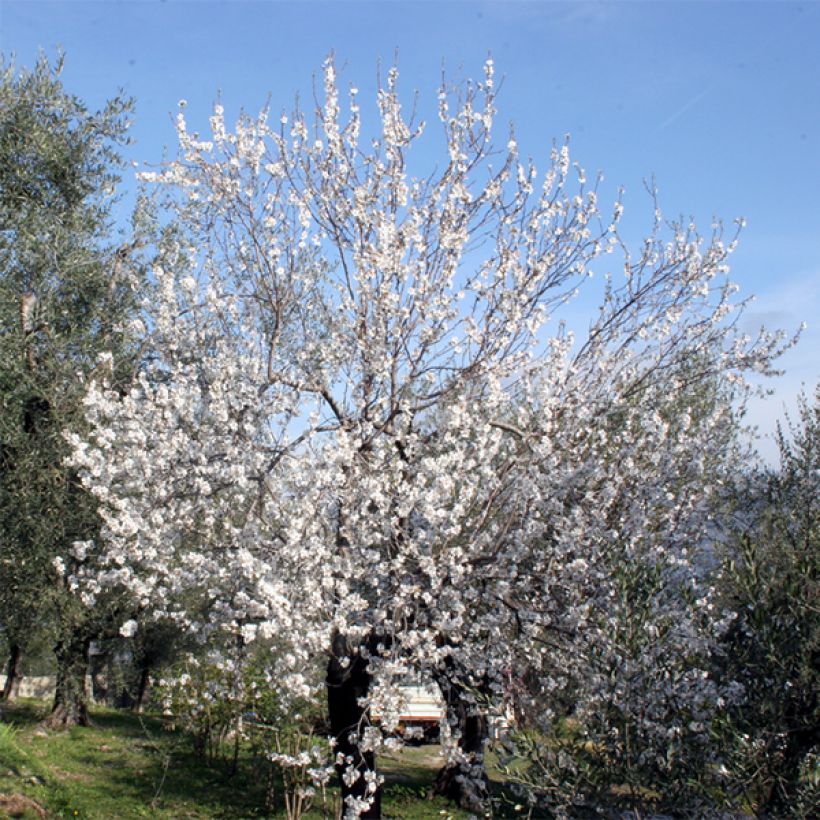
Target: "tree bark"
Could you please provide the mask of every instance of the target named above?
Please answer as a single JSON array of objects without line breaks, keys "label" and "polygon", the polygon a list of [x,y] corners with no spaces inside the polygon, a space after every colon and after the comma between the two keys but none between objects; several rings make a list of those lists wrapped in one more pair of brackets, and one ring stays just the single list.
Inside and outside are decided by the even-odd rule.
[{"label": "tree bark", "polygon": [[[368,784],[363,775],[367,772],[375,772],[375,754],[371,751],[362,751],[357,740],[363,729],[369,722],[366,710],[361,707],[359,699],[367,696],[372,679],[367,671],[367,662],[358,652],[354,651],[345,637],[338,633],[333,637],[331,657],[327,669],[328,714],[332,734],[335,740],[334,753],[344,755],[345,763],[337,764],[336,769],[340,784],[343,807],[348,806],[347,797],[352,800],[370,798],[370,807],[359,816],[365,820],[378,820],[381,816],[381,791],[377,783],[375,792],[368,792]],[[351,765],[359,774],[355,781],[348,784],[344,775]]]},{"label": "tree bark", "polygon": [[139,713],[143,711],[147,697],[150,678],[150,666],[146,664],[141,666],[138,679],[136,696],[132,705],[132,711]]},{"label": "tree bark", "polygon": [[90,726],[87,703],[88,697],[86,679],[89,664],[88,655],[91,639],[77,636],[70,636],[60,641],[54,648],[58,666],[54,701],[52,711],[44,723],[50,728],[66,728],[77,725]]},{"label": "tree bark", "polygon": [[487,718],[476,701],[475,693],[477,688],[481,691],[487,687],[468,687],[450,668],[439,676],[437,681],[445,704],[447,717],[453,735],[457,736],[459,749],[468,757],[464,763],[448,763],[438,773],[432,787],[432,794],[444,796],[466,810],[483,814],[489,799],[489,783],[484,760],[485,747],[489,739],[489,726]]},{"label": "tree bark", "polygon": [[22,675],[22,647],[16,643],[11,643],[9,650],[9,657],[6,672],[6,679],[3,691],[0,694],[0,701],[10,702],[16,699],[19,694],[19,688]]}]

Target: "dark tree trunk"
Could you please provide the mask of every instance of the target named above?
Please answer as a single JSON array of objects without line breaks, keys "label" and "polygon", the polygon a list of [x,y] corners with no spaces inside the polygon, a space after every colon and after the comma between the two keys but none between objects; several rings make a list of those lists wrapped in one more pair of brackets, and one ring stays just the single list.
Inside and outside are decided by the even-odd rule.
[{"label": "dark tree trunk", "polygon": [[54,649],[58,667],[53,710],[44,723],[51,728],[65,728],[76,725],[90,726],[87,703],[88,696],[86,684],[86,677],[88,670],[88,652],[91,642],[89,638],[71,636],[56,645]]},{"label": "dark tree trunk", "polygon": [[[327,670],[327,688],[329,721],[335,742],[334,753],[344,755],[346,762],[336,767],[340,785],[344,811],[346,798],[363,799],[369,796],[371,800],[370,807],[360,816],[366,820],[378,820],[381,816],[381,792],[377,785],[375,793],[368,793],[365,772],[375,772],[375,754],[371,751],[361,752],[357,738],[369,722],[366,712],[359,704],[359,700],[368,694],[371,678],[367,671],[367,664],[358,651],[354,651],[345,637],[338,633],[333,638],[332,653]],[[351,764],[360,775],[349,785],[345,780],[344,774]]]},{"label": "dark tree trunk", "polygon": [[489,738],[489,727],[487,718],[475,697],[476,689],[485,690],[486,683],[479,687],[466,685],[450,668],[439,676],[437,681],[445,704],[447,718],[453,735],[457,735],[459,748],[469,759],[464,763],[448,763],[438,772],[432,788],[434,794],[444,796],[466,810],[483,814],[489,798],[489,784],[484,761],[485,748]]},{"label": "dark tree trunk", "polygon": [[22,647],[16,643],[11,643],[9,650],[9,657],[6,670],[6,681],[2,692],[0,695],[0,700],[10,702],[16,699],[19,694],[19,688],[22,675]]},{"label": "dark tree trunk", "polygon": [[139,713],[143,711],[147,697],[150,678],[150,666],[145,664],[140,667],[139,678],[137,684],[136,696],[132,705],[132,710]]}]

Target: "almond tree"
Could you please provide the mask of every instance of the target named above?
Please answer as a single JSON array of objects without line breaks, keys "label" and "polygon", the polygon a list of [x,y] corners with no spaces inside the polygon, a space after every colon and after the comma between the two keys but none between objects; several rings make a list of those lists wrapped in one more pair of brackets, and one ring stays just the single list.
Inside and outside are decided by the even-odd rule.
[{"label": "almond tree", "polygon": [[[540,649],[562,589],[541,579],[551,563],[586,559],[602,573],[613,499],[626,499],[638,469],[619,460],[629,451],[667,440],[666,424],[676,432],[647,481],[644,505],[665,505],[651,550],[677,549],[674,526],[695,501],[672,502],[687,446],[702,450],[722,438],[729,409],[722,403],[703,421],[663,420],[661,397],[718,380],[737,380],[749,369],[769,371],[780,337],[739,338],[732,322],[742,308],[725,273],[732,246],[719,227],[704,241],[692,226],[657,224],[634,259],[619,239],[620,200],[606,216],[598,206],[598,190],[570,160],[568,145],[555,145],[543,174],[521,157],[512,134],[501,151],[491,147],[496,92],[491,61],[480,83],[440,91],[438,116],[444,140],[441,168],[421,177],[411,169],[412,150],[425,128],[403,113],[394,68],[378,91],[381,132],[365,140],[355,87],[343,117],[334,63],[325,64],[323,100],[311,122],[299,109],[275,123],[243,115],[231,133],[217,104],[208,140],[190,132],[179,114],[180,155],[149,178],[166,187],[182,232],[166,241],[157,268],[158,296],[145,307],[153,359],[124,397],[99,380],[89,383],[85,406],[93,434],[74,438],[73,462],[100,501],[104,523],[100,559],[75,578],[90,598],[113,585],[129,590],[144,607],[189,623],[201,635],[228,632],[242,642],[274,636],[281,648],[270,675],[284,696],[303,696],[311,684],[303,671],[318,658],[326,659],[328,701],[347,816],[380,816],[373,754],[398,723],[402,681],[437,682],[450,711],[442,730],[448,757],[440,787],[475,807],[486,797],[478,700],[499,701],[511,668]],[[625,257],[599,289],[601,309],[578,341],[556,318],[610,252]],[[637,550],[647,511],[635,505],[618,511]],[[570,590],[567,615],[583,630],[584,595]],[[204,617],[188,618],[186,603],[193,594]],[[583,567],[561,581],[585,583]],[[367,720],[372,706],[382,715],[379,728]],[[687,477],[695,485],[700,468],[695,460]]]}]

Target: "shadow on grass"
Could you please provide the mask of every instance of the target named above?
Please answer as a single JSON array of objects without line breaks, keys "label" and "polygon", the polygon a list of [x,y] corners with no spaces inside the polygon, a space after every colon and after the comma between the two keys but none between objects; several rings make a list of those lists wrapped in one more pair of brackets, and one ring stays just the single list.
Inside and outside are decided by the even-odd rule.
[{"label": "shadow on grass", "polygon": [[42,701],[31,699],[21,699],[10,703],[4,702],[0,703],[0,715],[2,715],[2,721],[10,724],[16,728],[24,730],[33,728],[43,720],[50,712],[50,707]]}]

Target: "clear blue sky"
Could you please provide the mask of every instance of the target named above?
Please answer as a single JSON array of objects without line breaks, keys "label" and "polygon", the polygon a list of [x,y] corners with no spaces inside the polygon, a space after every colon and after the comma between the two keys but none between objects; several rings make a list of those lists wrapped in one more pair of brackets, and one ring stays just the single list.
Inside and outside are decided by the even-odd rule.
[{"label": "clear blue sky", "polygon": [[747,319],[750,330],[759,323],[793,329],[803,320],[810,325],[799,346],[783,360],[788,375],[774,382],[775,398],[753,405],[752,418],[766,433],[804,382],[811,391],[820,372],[820,3],[620,2],[401,2],[311,2],[171,0],[83,1],[0,0],[0,50],[31,66],[40,47],[52,55],[60,44],[66,51],[65,85],[92,105],[99,105],[121,87],[138,101],[130,159],[157,162],[174,142],[172,122],[180,98],[188,100],[187,114],[193,125],[203,127],[218,92],[228,111],[259,109],[270,95],[272,110],[289,109],[297,91],[309,102],[313,77],[327,54],[334,50],[344,81],[359,86],[363,104],[375,84],[377,60],[390,64],[397,52],[404,90],[419,89],[421,113],[431,110],[443,64],[449,77],[478,76],[489,52],[505,81],[499,103],[501,119],[514,122],[522,153],[543,159],[553,139],[571,133],[573,157],[591,172],[603,170],[608,184],[626,186],[626,208],[637,224],[651,216],[642,181],[654,174],[666,215],[693,215],[706,231],[713,216],[749,220],[732,268],[743,292],[759,296]]}]

